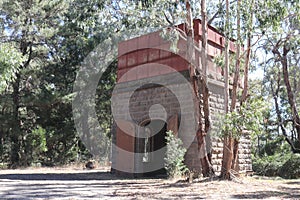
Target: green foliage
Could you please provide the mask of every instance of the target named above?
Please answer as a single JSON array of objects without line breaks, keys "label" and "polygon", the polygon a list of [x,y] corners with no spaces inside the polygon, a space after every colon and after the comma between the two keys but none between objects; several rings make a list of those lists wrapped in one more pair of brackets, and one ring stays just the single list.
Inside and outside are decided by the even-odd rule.
[{"label": "green foliage", "polygon": [[16,74],[19,70],[19,68],[24,59],[21,53],[16,49],[15,49],[13,45],[9,44],[1,44],[0,47],[0,93],[7,87],[9,82],[15,80],[16,76]]},{"label": "green foliage", "polygon": [[260,26],[260,27],[269,28],[273,28],[273,30],[278,31],[279,26],[280,28],[281,23],[286,15],[287,15],[288,11],[287,8],[288,10],[287,4],[289,4],[288,1],[276,0],[267,0],[265,1],[260,1],[259,0],[258,5],[261,11],[257,13],[258,24],[259,22]]},{"label": "green foliage", "polygon": [[171,51],[175,53],[178,53],[179,49],[177,48],[179,39],[179,35],[178,31],[177,31],[173,29],[170,30],[164,29],[163,30],[160,34],[161,37],[165,40],[170,42],[171,43],[170,48]]},{"label": "green foliage", "polygon": [[278,172],[281,177],[291,179],[300,178],[300,155],[298,154],[291,154],[289,158],[281,167]]},{"label": "green foliage", "polygon": [[262,145],[259,150],[259,154],[255,156],[254,155],[252,159],[253,163],[253,169],[255,173],[259,175],[270,176],[278,176],[278,171],[283,164],[287,161],[290,155],[290,152],[288,148],[286,143],[283,143],[283,139],[284,138],[280,137],[274,140],[270,139],[269,138],[268,142]]},{"label": "green foliage", "polygon": [[266,176],[278,176],[278,173],[280,168],[287,159],[287,157],[286,155],[278,154],[274,154],[276,155],[261,157],[263,158],[253,158],[253,169],[256,174]]},{"label": "green foliage", "polygon": [[10,145],[11,143],[9,139],[10,138],[2,138],[2,140],[0,142],[0,164],[1,162],[3,167],[7,166],[10,155],[9,153],[11,150],[11,145]]},{"label": "green foliage", "polygon": [[299,154],[285,153],[277,153],[271,156],[257,157],[253,157],[253,169],[256,174],[266,176],[279,176],[283,178],[293,179],[294,178],[300,178],[300,156]]},{"label": "green foliage", "polygon": [[282,152],[282,150],[285,150],[284,152],[289,152],[288,151],[286,151],[286,147],[286,145],[283,145],[284,141],[284,138],[282,137],[278,137],[273,140],[267,142],[260,150],[259,155],[262,156],[271,156]]},{"label": "green foliage", "polygon": [[25,148],[27,153],[32,156],[31,157],[30,160],[27,161],[30,163],[39,163],[43,161],[44,159],[45,154],[47,150],[46,141],[46,130],[39,126],[31,132],[27,137],[25,141],[27,143]]},{"label": "green foliage", "polygon": [[261,99],[253,99],[243,104],[238,110],[231,112],[227,113],[223,118],[219,120],[218,129],[218,133],[220,129],[221,131],[221,137],[225,136],[229,133],[231,133],[232,137],[239,139],[241,136],[244,130],[253,132],[251,133],[254,134],[258,134],[263,130],[264,116],[267,109],[268,108],[266,102]]},{"label": "green foliage", "polygon": [[[229,56],[229,75],[233,77],[233,76],[235,72],[235,67],[236,54],[234,53],[230,53]],[[224,70],[225,64],[225,57],[224,52],[219,55],[215,56],[213,59],[213,61],[217,66],[222,68],[222,70]],[[243,66],[244,68],[244,60],[242,57],[240,60],[241,69],[240,67],[240,73],[243,73],[244,71]],[[232,84],[232,80],[230,78],[230,84]]]},{"label": "green foliage", "polygon": [[188,170],[184,163],[184,156],[186,152],[186,150],[183,146],[183,144],[180,138],[178,138],[174,135],[172,131],[168,131],[166,134],[167,147],[167,151],[164,159],[165,161],[165,168],[169,176],[169,177],[174,178],[183,176]]},{"label": "green foliage", "polygon": [[[4,80],[6,89],[0,97],[0,116],[1,162],[10,163],[10,167],[27,166],[37,162],[46,165],[64,164],[82,159],[89,159],[91,155],[79,140],[74,125],[72,113],[72,90],[78,67],[87,54],[100,42],[105,38],[108,31],[103,31],[107,26],[99,23],[101,17],[100,13],[103,6],[103,0],[84,1],[80,0],[62,1],[58,0],[50,1],[39,0],[27,1],[12,1],[4,0],[1,4],[1,14],[0,19],[1,33],[0,69],[1,73],[0,82]],[[105,108],[109,107],[109,91],[106,95],[100,96]],[[108,135],[110,121],[106,118],[101,116],[101,120],[105,123]],[[111,81],[98,83],[105,88],[113,85]],[[5,81],[1,76],[5,76]],[[100,108],[96,110],[100,113]],[[109,152],[108,147],[105,152]],[[105,111],[104,113],[111,114]]]}]

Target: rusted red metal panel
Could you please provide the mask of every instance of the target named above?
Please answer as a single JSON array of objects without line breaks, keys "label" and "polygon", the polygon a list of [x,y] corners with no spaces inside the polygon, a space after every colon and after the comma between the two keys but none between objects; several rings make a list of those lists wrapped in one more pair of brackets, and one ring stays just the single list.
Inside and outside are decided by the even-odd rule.
[{"label": "rusted red metal panel", "polygon": [[138,40],[138,48],[141,49],[148,48],[149,38],[149,34],[145,35],[143,35],[137,38]]},{"label": "rusted red metal panel", "polygon": [[188,70],[189,63],[184,59],[178,56],[177,56],[173,58],[172,61],[171,67],[177,71],[181,72],[180,71]]},{"label": "rusted red metal panel", "polygon": [[172,53],[170,51],[160,50],[160,59],[162,59],[167,58],[172,56]]},{"label": "rusted red metal panel", "polygon": [[149,67],[148,66],[145,66],[137,68],[137,79],[141,79],[149,77],[148,74]]},{"label": "rusted red metal panel", "polygon": [[120,69],[128,67],[127,66],[127,55],[122,55],[124,56],[120,56],[118,59],[118,68]]},{"label": "rusted red metal panel", "polygon": [[121,125],[122,129],[118,128],[117,127],[116,138],[116,144],[117,148],[116,157],[116,168],[120,171],[132,173],[130,172],[134,172],[134,151],[135,139],[134,135],[135,131],[134,126],[132,123],[123,121],[125,122],[118,122],[122,124]]},{"label": "rusted red metal panel", "polygon": [[[157,63],[161,64],[166,65],[178,71],[188,70],[188,63],[181,57],[170,52],[170,42],[162,39],[159,32],[154,32],[140,37],[125,41],[120,43],[118,52],[120,57],[119,56],[118,69],[118,82],[122,76],[127,72],[129,68],[133,68],[140,65],[148,63]],[[225,40],[223,34],[219,32],[212,26],[208,26],[208,37],[209,43],[207,51],[209,56],[214,57],[221,54],[224,48],[225,44]],[[126,81],[128,81],[155,76],[159,74],[164,74],[169,73],[172,71],[164,69],[159,72],[153,72],[153,69],[140,69],[140,71],[135,74],[132,74],[126,78]],[[196,46],[198,46],[201,50],[201,20],[194,20],[194,26]],[[182,40],[179,40],[178,45],[179,51],[177,54],[181,55],[185,55],[186,48],[186,41]],[[229,42],[230,52],[236,52],[236,46],[233,40]],[[215,69],[211,69],[211,66],[209,66],[209,71],[213,71],[215,73],[220,73],[220,70]],[[201,54],[197,53],[196,56],[196,63],[199,63],[199,59]],[[184,31],[184,24],[182,24],[177,26]],[[121,79],[123,83],[125,79]]]},{"label": "rusted red metal panel", "polygon": [[136,66],[138,63],[138,58],[137,60],[138,55],[137,52],[131,52],[133,53],[129,53],[127,56],[127,67],[134,66]]},{"label": "rusted red metal panel", "polygon": [[141,49],[143,50],[139,50],[137,53],[138,55],[137,60],[138,58],[137,63],[139,64],[143,64],[148,62],[149,50],[147,49]]},{"label": "rusted red metal panel", "polygon": [[149,53],[148,56],[148,61],[151,62],[158,60],[160,57],[160,50],[158,49],[149,49],[148,52]]},{"label": "rusted red metal panel", "polygon": [[159,32],[155,32],[150,34],[149,35],[149,39],[148,43],[149,47],[156,47],[160,45],[160,44],[164,42],[161,40],[163,40],[160,35]]}]

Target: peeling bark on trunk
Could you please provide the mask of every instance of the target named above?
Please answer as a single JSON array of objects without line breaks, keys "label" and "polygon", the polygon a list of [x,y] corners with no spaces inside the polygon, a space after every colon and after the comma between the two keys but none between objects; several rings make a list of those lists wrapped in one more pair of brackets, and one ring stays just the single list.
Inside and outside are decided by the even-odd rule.
[{"label": "peeling bark on trunk", "polygon": [[[225,59],[224,76],[225,81],[224,86],[224,109],[225,113],[228,113],[229,103],[229,43],[228,34],[226,31],[225,44]],[[226,26],[228,26],[229,22],[229,2],[230,1],[226,0]]]},{"label": "peeling bark on trunk", "polygon": [[[229,132],[228,134],[227,132],[223,139],[223,155],[222,162],[221,175],[220,175],[222,179],[231,179],[231,171],[230,173],[232,163],[233,155],[233,143],[232,134]],[[228,35],[229,15],[229,0],[226,0],[226,23],[227,31],[226,29],[225,48],[225,68],[224,79],[225,77],[224,91],[225,113],[228,113],[229,103],[229,44]]]},{"label": "peeling bark on trunk", "polygon": [[228,180],[232,179],[231,170],[232,163],[233,157],[233,148],[234,140],[229,136],[224,138],[223,154],[222,165],[221,174],[221,178],[224,179]]},{"label": "peeling bark on trunk", "polygon": [[[246,101],[248,94],[248,78],[249,68],[251,53],[251,30],[250,30],[247,37],[247,46],[246,55],[244,71],[244,86],[240,103],[241,103],[241,105]],[[251,19],[253,18],[253,14],[251,14]]]},{"label": "peeling bark on trunk", "polygon": [[284,135],[285,139],[290,146],[294,154],[295,153],[300,153],[300,149],[296,149],[292,141],[288,136],[285,128],[284,128],[282,119],[281,114],[280,107],[278,102],[278,98],[280,86],[280,80],[281,82],[280,74],[278,74],[277,83],[277,87],[275,91],[273,84],[272,83],[270,84],[272,93],[273,94],[274,104],[275,102],[275,107],[277,118],[279,125],[277,126],[279,126],[281,130],[283,135]]},{"label": "peeling bark on trunk", "polygon": [[205,127],[204,132],[207,134],[210,128],[210,122],[209,115],[210,117],[209,108],[209,93],[207,75],[207,28],[207,21],[206,6],[206,2],[207,1],[203,0],[201,2],[201,13],[202,19],[201,23],[202,29],[202,41],[201,58],[201,62],[203,74],[201,84],[202,84],[203,100],[203,106],[205,123]]},{"label": "peeling bark on trunk", "polygon": [[292,112],[292,114],[294,126],[297,132],[298,138],[299,143],[300,141],[300,119],[298,111],[296,105],[293,91],[292,90],[289,79],[288,65],[287,56],[288,52],[290,51],[286,45],[287,45],[286,43],[283,47],[283,51],[282,56],[278,49],[279,47],[278,48],[279,41],[275,47],[274,46],[273,53],[279,57],[282,66],[284,81],[287,90],[288,96],[288,101],[290,105]]},{"label": "peeling bark on trunk", "polygon": [[233,156],[231,169],[235,171],[237,173],[239,173],[239,169],[238,156],[239,144],[239,140],[235,139],[234,138],[233,151]]},{"label": "peeling bark on trunk", "polygon": [[283,56],[281,60],[282,65],[283,69],[284,80],[288,94],[288,101],[291,107],[294,124],[295,127],[298,135],[298,139],[300,143],[300,119],[295,102],[294,94],[293,94],[290,83],[289,79],[288,64],[287,59],[287,55],[289,51],[285,45],[283,51]]},{"label": "peeling bark on trunk", "polygon": [[202,169],[202,173],[204,177],[208,177],[214,175],[214,172],[209,155],[206,148],[206,139],[205,141],[206,134],[203,130],[203,126],[204,126],[202,121],[203,117],[201,110],[201,96],[198,91],[199,91],[199,80],[197,77],[193,76],[193,88],[195,92],[194,103],[195,101],[196,109],[196,117],[198,125],[198,129],[196,133],[198,147],[198,151],[200,155],[200,161]]},{"label": "peeling bark on trunk", "polygon": [[[237,99],[238,86],[240,75],[240,53],[241,47],[240,42],[241,38],[240,29],[241,29],[240,24],[240,0],[237,0],[237,43],[236,41],[237,47],[236,57],[235,72],[234,79],[233,83],[231,107],[230,110],[231,112],[235,111],[236,107]],[[237,172],[239,171],[238,166],[237,159],[238,161],[238,153],[239,143],[238,139],[234,139],[233,152],[233,157],[231,169],[235,170]]]},{"label": "peeling bark on trunk", "polygon": [[207,19],[206,6],[206,2],[205,0],[201,0],[201,15],[202,21],[201,19],[202,35],[202,41],[201,58],[202,72],[203,70],[202,78],[200,82],[202,86],[203,100],[204,125],[203,138],[204,142],[200,150],[200,156],[201,154],[204,156],[205,160],[205,166],[204,166],[206,170],[203,174],[203,175],[208,176],[212,176],[214,173],[214,171],[211,163],[210,152],[207,152],[206,145],[206,141],[205,141],[211,125],[210,121],[209,102],[209,92],[207,76],[207,66],[208,68],[207,61],[207,30]]},{"label": "peeling bark on trunk", "polygon": [[[197,121],[198,127],[196,134],[196,136],[198,144],[198,149],[200,156],[200,160],[202,168],[202,173],[204,177],[211,176],[213,173],[213,169],[209,159],[206,147],[206,141],[205,139],[206,133],[203,129],[203,124],[202,122],[203,116],[201,112],[201,96],[199,93],[200,86],[201,84],[203,88],[203,84],[202,81],[199,81],[199,77],[200,71],[199,67],[193,66],[194,56],[194,43],[192,19],[191,9],[190,4],[188,0],[186,0],[187,17],[186,22],[187,20],[186,27],[187,25],[186,31],[187,29],[187,49],[188,57],[190,64],[189,71],[190,69],[190,78],[192,82],[194,93],[194,101],[196,109],[196,113],[195,113]],[[206,113],[203,115],[209,115],[208,111],[203,111]]]},{"label": "peeling bark on trunk", "polygon": [[19,72],[16,76],[16,79],[14,83],[13,84],[13,91],[12,95],[14,108],[13,109],[13,116],[14,120],[12,121],[16,122],[12,128],[12,133],[10,134],[10,138],[12,142],[12,147],[10,158],[11,165],[10,163],[10,168],[14,168],[18,166],[20,163],[20,151],[21,145],[19,137],[20,137],[21,127],[21,123],[19,115],[20,99],[20,93],[19,89],[20,83],[20,75]]}]

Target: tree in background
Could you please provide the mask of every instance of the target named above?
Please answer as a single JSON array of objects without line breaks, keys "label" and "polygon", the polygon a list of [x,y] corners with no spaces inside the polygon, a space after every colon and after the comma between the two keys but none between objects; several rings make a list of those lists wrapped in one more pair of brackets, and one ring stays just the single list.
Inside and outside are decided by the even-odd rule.
[{"label": "tree in background", "polygon": [[[108,31],[104,32],[105,27],[102,23],[96,26],[97,22],[101,21],[99,13],[103,7],[103,1],[83,1],[74,1],[3,1],[1,8],[1,23],[2,27],[1,40],[5,45],[13,47],[20,57],[21,61],[17,67],[11,63],[3,70],[12,71],[10,80],[6,79],[6,89],[1,94],[1,122],[2,126],[1,135],[5,135],[2,144],[6,147],[6,153],[11,152],[10,158],[5,157],[4,162],[9,162],[11,167],[26,166],[36,161],[47,165],[62,164],[79,159],[78,156],[90,156],[76,134],[72,113],[72,92],[77,70],[85,56],[100,42],[107,36]],[[43,152],[33,152],[36,142],[39,137],[43,137],[41,141],[46,141],[46,147]],[[114,85],[106,77],[107,85]],[[104,105],[111,99],[106,96]],[[10,73],[5,73],[5,77],[9,77]],[[100,86],[105,88],[105,83]],[[34,158],[29,154],[35,154]],[[15,63],[19,59],[14,59]]]},{"label": "tree in background", "polygon": [[294,145],[298,137],[298,142],[299,144],[300,128],[299,124],[300,120],[299,115],[299,47],[299,21],[300,17],[299,12],[300,8],[299,1],[272,1],[260,2],[260,7],[263,8],[262,12],[257,15],[259,25],[261,30],[264,34],[261,46],[264,50],[267,58],[262,64],[265,70],[264,85],[265,85],[264,90],[269,97],[270,94],[274,101],[275,117],[269,117],[270,127],[277,125],[277,132],[283,134],[287,142],[290,144],[292,151],[296,152],[300,151]]},{"label": "tree in background", "polygon": [[28,153],[25,148],[27,140],[26,139],[35,128],[35,124],[37,116],[31,106],[35,97],[38,92],[39,88],[36,87],[39,81],[36,72],[42,71],[44,66],[51,61],[49,41],[57,34],[59,24],[61,21],[60,17],[66,11],[67,5],[59,1],[45,2],[47,1],[2,1],[1,20],[4,27],[1,39],[3,43],[8,43],[18,50],[24,59],[20,64],[17,71],[14,72],[14,78],[6,91],[6,95],[10,95],[12,103],[12,107],[7,113],[10,117],[10,127],[8,134],[11,144],[11,153],[10,158],[11,166],[28,165]]},{"label": "tree in background", "polygon": [[[228,118],[232,117],[236,114],[240,115],[241,118],[248,118],[242,108],[247,105],[248,91],[248,75],[250,67],[250,61],[251,51],[256,42],[252,42],[252,37],[255,26],[253,23],[253,16],[256,11],[257,13],[257,2],[253,0],[236,0],[236,6],[230,9],[231,2],[226,1],[226,17],[225,32],[227,41],[225,45],[225,111]],[[255,130],[255,127],[252,128],[248,126],[241,127],[239,132],[225,128],[228,132],[227,134],[225,131],[223,151],[223,157],[221,177],[227,179],[231,179],[231,170],[238,172],[238,151],[239,139],[244,130]],[[228,38],[231,38],[232,34],[236,39],[236,50],[233,70],[229,70],[230,64],[228,45]],[[229,106],[229,89],[228,84],[230,77],[233,77],[231,96],[231,103]],[[242,92],[239,92],[242,74],[244,76],[243,81]],[[243,52],[241,47],[245,39],[246,41],[246,45]],[[236,17],[236,22],[232,21],[232,16]],[[233,27],[237,27],[235,31],[233,31]],[[233,123],[230,119],[227,123]],[[229,13],[233,11],[233,15]],[[250,13],[248,12],[250,7]],[[241,124],[244,124],[241,120]],[[234,136],[232,132],[235,132]],[[228,72],[232,71],[232,73]]]},{"label": "tree in background", "polygon": [[[229,110],[229,58],[229,8],[229,0],[226,0],[226,21],[225,28],[227,37],[225,37],[225,51],[224,55],[225,57],[224,78],[224,106],[225,114],[228,114]],[[230,179],[230,172],[232,163],[233,155],[233,140],[231,131],[229,129],[229,132],[225,132],[225,134],[223,137],[223,156],[222,161],[221,176],[225,179]]]}]

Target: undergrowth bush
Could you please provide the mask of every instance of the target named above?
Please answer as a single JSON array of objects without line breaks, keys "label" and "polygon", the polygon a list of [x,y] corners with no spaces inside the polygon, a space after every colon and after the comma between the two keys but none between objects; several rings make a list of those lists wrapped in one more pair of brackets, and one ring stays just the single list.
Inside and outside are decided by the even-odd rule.
[{"label": "undergrowth bush", "polygon": [[188,170],[188,169],[184,163],[184,156],[186,152],[186,150],[183,146],[183,144],[180,138],[178,138],[174,135],[172,131],[168,131],[166,134],[167,147],[167,151],[164,158],[165,162],[165,168],[170,178],[178,178],[183,176]]},{"label": "undergrowth bush", "polygon": [[254,158],[253,161],[253,170],[254,170],[256,174],[264,176],[276,176],[278,175],[278,171],[279,169],[287,159],[285,156],[279,154],[275,154],[275,155],[260,157],[262,158]]},{"label": "undergrowth bush", "polygon": [[300,178],[300,155],[298,154],[294,154],[290,153],[284,154],[285,153],[279,154],[278,153],[270,156],[258,157],[253,157],[253,169],[256,174],[266,176],[279,176],[283,178]]},{"label": "undergrowth bush", "polygon": [[296,178],[300,178],[300,154],[292,154],[288,160],[283,164],[279,170],[279,176],[283,177],[284,178],[292,179]]}]

